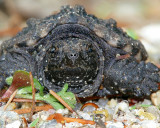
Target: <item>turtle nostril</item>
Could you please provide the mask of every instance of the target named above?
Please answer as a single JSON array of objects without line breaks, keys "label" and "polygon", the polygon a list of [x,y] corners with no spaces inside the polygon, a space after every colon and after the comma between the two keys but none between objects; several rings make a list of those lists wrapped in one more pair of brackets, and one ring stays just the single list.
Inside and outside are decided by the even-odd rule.
[{"label": "turtle nostril", "polygon": [[78,57],[78,53],[70,53],[68,56],[69,59],[77,59]]},{"label": "turtle nostril", "polygon": [[76,57],[77,55],[78,54],[74,53],[70,55],[72,57]]},{"label": "turtle nostril", "polygon": [[77,53],[70,53],[69,55],[68,53],[68,57],[71,61],[72,59],[73,65],[75,61],[79,56],[79,54]]}]

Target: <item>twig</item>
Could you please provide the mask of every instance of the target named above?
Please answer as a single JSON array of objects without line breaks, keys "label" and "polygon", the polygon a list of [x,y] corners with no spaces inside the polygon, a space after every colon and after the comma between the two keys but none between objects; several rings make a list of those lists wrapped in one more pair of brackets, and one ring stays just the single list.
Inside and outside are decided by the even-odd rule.
[{"label": "twig", "polygon": [[63,123],[67,122],[68,123],[72,122],[76,122],[84,124],[89,124],[93,125],[96,123],[94,121],[81,119],[79,118],[75,118],[63,117],[62,114],[58,113],[56,113],[54,114],[49,116],[47,119],[48,120],[56,119],[56,121],[63,124]]},{"label": "twig", "polygon": [[15,96],[18,90],[19,89],[15,90],[9,99],[7,103],[4,107],[4,112],[8,106],[11,102]]},{"label": "twig", "polygon": [[85,103],[81,108],[80,110],[82,111],[86,106],[92,106],[96,108],[96,109],[100,107],[94,103]]},{"label": "twig", "polygon": [[64,117],[64,120],[68,123],[73,122],[77,121],[76,122],[84,124],[89,124],[94,125],[96,123],[94,121],[81,119],[77,118],[72,118]]},{"label": "twig", "polygon": [[74,111],[65,101],[52,90],[49,90],[50,94],[51,94],[59,101],[67,108],[73,113]]},{"label": "twig", "polygon": [[[42,110],[46,111],[50,109],[54,109],[53,108],[51,105],[47,104],[47,105],[40,106],[36,106],[35,109],[34,113],[35,112],[42,111]],[[23,108],[25,109],[21,109],[13,110],[13,111],[19,114],[31,113],[29,112],[31,112],[31,108]]]},{"label": "twig", "polygon": [[23,122],[24,126],[22,127],[27,128],[28,128],[28,123],[25,117],[22,117]]},{"label": "twig", "polygon": [[[16,102],[32,102],[34,100],[30,99],[26,99],[20,98],[15,98],[11,101]],[[8,100],[8,98],[3,99],[2,100],[0,96],[0,102],[7,102]],[[44,102],[40,100],[39,100],[35,100],[35,102]]]},{"label": "twig", "polygon": [[[65,124],[66,121],[68,123],[73,122],[77,122],[83,124],[89,124],[93,125],[97,122],[89,120],[88,120],[77,118],[71,118],[62,116],[62,114],[58,113],[57,113],[50,115],[47,119],[47,120],[51,120],[54,119],[59,123]],[[127,128],[127,125],[124,125],[124,128]],[[108,123],[106,122],[103,124],[108,125]]]},{"label": "twig", "polygon": [[78,103],[82,104],[78,96],[75,94],[76,100]]},{"label": "twig", "polygon": [[29,72],[30,81],[32,88],[32,98],[33,96],[32,101],[32,107],[30,116],[30,120],[32,120],[32,117],[35,110],[35,105],[36,107],[35,102],[35,90],[34,86],[33,77],[31,72]]}]

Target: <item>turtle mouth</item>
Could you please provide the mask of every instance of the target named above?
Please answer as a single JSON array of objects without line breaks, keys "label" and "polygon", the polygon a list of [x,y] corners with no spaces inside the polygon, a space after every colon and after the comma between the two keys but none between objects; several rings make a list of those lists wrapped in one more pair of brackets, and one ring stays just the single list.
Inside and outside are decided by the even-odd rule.
[{"label": "turtle mouth", "polygon": [[46,45],[47,49],[46,48],[44,53],[42,50],[39,54],[39,58],[43,59],[39,62],[38,73],[39,78],[42,78],[43,83],[47,88],[52,89],[56,91],[60,91],[64,84],[67,83],[69,86],[69,91],[76,93],[78,97],[85,97],[93,95],[98,89],[102,81],[103,72],[104,64],[104,57],[102,51],[99,47],[99,44],[101,40],[92,32],[86,27],[81,25],[75,24],[63,24],[65,25],[60,25],[55,28],[49,35],[47,35],[46,39],[43,39],[39,44],[47,41]]},{"label": "turtle mouth", "polygon": [[78,93],[80,93],[82,88],[83,88],[83,86],[93,85],[95,79],[98,73],[98,69],[97,68],[95,69],[84,69],[80,67],[68,67],[64,69],[56,69],[52,67],[50,67],[48,71],[45,71],[45,76],[48,81],[53,84],[57,86],[58,87],[63,87],[63,86],[66,82],[69,86],[69,91],[71,91],[77,94]]}]

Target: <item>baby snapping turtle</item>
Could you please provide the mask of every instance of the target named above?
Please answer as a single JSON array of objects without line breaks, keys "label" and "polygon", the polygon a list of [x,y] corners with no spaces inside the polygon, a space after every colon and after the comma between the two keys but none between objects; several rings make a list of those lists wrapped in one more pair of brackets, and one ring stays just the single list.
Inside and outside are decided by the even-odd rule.
[{"label": "baby snapping turtle", "polygon": [[[68,6],[62,8],[60,12],[43,19],[31,19],[27,21],[28,27],[25,28],[13,38],[3,43],[0,47],[0,89],[5,85],[5,78],[13,74],[17,70],[24,70],[31,71],[38,78],[41,83],[49,89],[59,91],[65,83],[69,83],[69,90],[75,93],[80,97],[84,97],[91,96],[95,93],[102,96],[107,94],[111,95],[116,94],[120,94],[130,96],[148,96],[152,92],[158,90],[158,84],[160,81],[159,70],[160,69],[153,64],[144,62],[147,58],[147,53],[140,41],[132,39],[121,29],[116,26],[116,22],[112,19],[105,20],[99,19],[92,15],[87,14],[83,7],[79,6],[72,7]],[[103,85],[103,89],[100,91],[100,85]]]}]

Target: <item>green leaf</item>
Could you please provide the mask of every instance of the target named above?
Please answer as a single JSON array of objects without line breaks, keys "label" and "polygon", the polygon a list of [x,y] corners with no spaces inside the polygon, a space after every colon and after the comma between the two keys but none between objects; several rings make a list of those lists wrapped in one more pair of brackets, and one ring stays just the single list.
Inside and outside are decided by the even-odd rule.
[{"label": "green leaf", "polygon": [[13,80],[13,77],[11,76],[6,78],[6,83],[9,85],[11,85]]},{"label": "green leaf", "polygon": [[[15,71],[13,77],[13,79],[11,85],[5,93],[3,94],[2,99],[4,98],[8,98],[12,95],[15,90],[21,87],[28,86],[30,85],[30,82],[29,73],[25,71],[19,70],[17,71]],[[10,85],[10,82],[9,83]]]},{"label": "green leaf", "polygon": [[28,93],[32,94],[32,87],[31,86],[27,86],[27,87],[20,88],[17,93],[18,94],[30,94]]},{"label": "green leaf", "polygon": [[59,93],[61,93],[62,91],[62,93],[67,91],[68,87],[68,85],[69,84],[65,83],[63,88],[62,89]]},{"label": "green leaf", "polygon": [[[53,106],[53,108],[57,110],[59,109],[63,109],[64,107],[55,97],[50,94],[49,93],[45,95],[41,95],[40,93],[36,93],[35,96],[35,100],[39,100],[44,101],[47,103],[48,103]],[[66,92],[68,88],[68,84],[65,84],[63,88],[60,92],[57,93],[67,104],[73,108],[75,107],[76,101],[75,95],[71,92]],[[19,89],[16,95],[17,98],[23,98],[32,99],[32,93],[30,91],[31,88],[28,87],[29,90],[27,90],[26,86],[25,88]]]},{"label": "green leaf", "polygon": [[130,106],[130,110],[136,109],[136,105],[135,105],[131,107]]},{"label": "green leaf", "polygon": [[141,107],[145,107],[143,108],[147,107],[151,107],[152,105],[145,104],[141,104]]},{"label": "green leaf", "polygon": [[[14,84],[16,88],[20,88],[19,89],[16,95],[17,98],[23,98],[32,99],[32,87],[30,86],[30,82],[29,73],[25,71],[19,70],[15,72],[13,77],[8,77],[5,82],[13,87]],[[39,90],[40,91],[35,94],[35,100],[41,100],[46,102],[53,106],[56,110],[59,109],[63,109],[64,107],[55,97],[50,94],[48,94],[44,95],[43,90],[44,90],[44,86],[41,85],[37,79],[33,78],[34,82],[34,85],[37,90]],[[61,91],[57,93],[70,107],[74,108],[76,103],[76,99],[74,94],[71,92],[67,92],[68,86],[68,84],[65,84]]]},{"label": "green leaf", "polygon": [[126,31],[129,36],[136,40],[137,38],[138,40],[138,36],[135,31],[131,29],[127,29]]},{"label": "green leaf", "polygon": [[60,92],[56,93],[71,107],[74,108],[76,103],[76,99],[74,94],[71,92],[66,92],[68,88],[68,84],[65,84],[63,88]]},{"label": "green leaf", "polygon": [[140,104],[142,105],[135,105],[131,107],[130,106],[130,110],[136,109],[138,106],[141,107],[146,108],[151,106],[153,105],[144,104]]},{"label": "green leaf", "polygon": [[64,106],[58,101],[57,100],[55,97],[50,94],[48,94],[44,95],[43,99],[44,97],[44,99],[42,100],[48,103],[53,106],[53,108],[57,110],[60,109],[64,109]]},{"label": "green leaf", "polygon": [[44,86],[41,85],[38,80],[34,78],[33,81],[34,79],[34,84],[35,88],[39,90],[40,91],[40,95],[42,95],[43,97],[44,93],[43,95]]},{"label": "green leaf", "polygon": [[39,122],[39,118],[35,119],[30,125],[30,127],[36,127],[37,123]]},{"label": "green leaf", "polygon": [[[57,99],[50,94],[49,93],[43,96],[40,95],[40,93],[36,93],[35,96],[35,100],[39,100],[44,101],[47,103],[48,103],[53,106],[53,108],[57,110],[60,109],[64,109],[64,106],[60,103],[57,101]],[[23,94],[21,93],[20,95],[19,91],[21,90],[19,90],[16,95],[16,98],[21,98],[32,99],[32,97],[33,99],[32,94]]]},{"label": "green leaf", "polygon": [[[43,95],[44,86],[42,86],[36,78],[33,78],[35,88],[40,91],[40,95],[42,95],[43,97],[44,93]],[[32,87],[31,86],[27,86],[20,89],[22,90],[18,92],[24,94],[27,93],[32,93]],[[11,85],[13,80],[13,77],[11,76],[6,78],[6,83],[9,85]],[[28,72],[25,73],[30,74]],[[19,69],[19,71],[20,71],[20,70]],[[23,86],[23,85],[22,84],[22,86]]]}]

